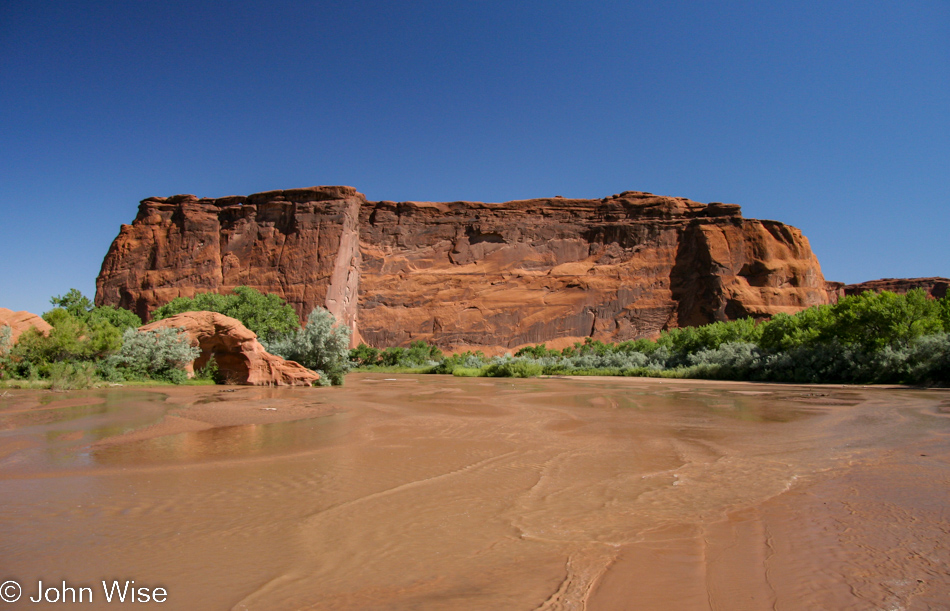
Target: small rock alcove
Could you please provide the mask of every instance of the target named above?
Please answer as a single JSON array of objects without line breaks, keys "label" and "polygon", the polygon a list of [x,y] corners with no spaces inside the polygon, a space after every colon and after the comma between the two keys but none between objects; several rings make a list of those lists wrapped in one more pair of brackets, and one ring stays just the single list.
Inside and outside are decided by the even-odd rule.
[{"label": "small rock alcove", "polygon": [[319,379],[319,375],[297,363],[266,352],[254,333],[237,320],[215,312],[202,311],[198,312],[187,312],[140,327],[143,332],[166,327],[182,328],[193,344],[202,351],[198,358],[185,367],[190,376],[198,369],[204,367],[213,355],[217,364],[219,375],[230,383],[266,386],[310,386]]}]

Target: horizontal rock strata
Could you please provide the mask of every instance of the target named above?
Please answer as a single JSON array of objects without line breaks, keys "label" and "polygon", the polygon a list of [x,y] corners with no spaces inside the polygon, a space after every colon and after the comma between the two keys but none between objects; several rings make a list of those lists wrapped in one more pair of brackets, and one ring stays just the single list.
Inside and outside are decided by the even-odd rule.
[{"label": "horizontal rock strata", "polygon": [[314,306],[325,306],[354,331],[354,340],[380,346],[401,345],[423,339],[449,349],[509,350],[530,343],[565,344],[589,336],[609,342],[656,335],[662,329],[751,316],[761,318],[831,301],[817,260],[800,230],[778,222],[742,218],[739,206],[630,192],[595,200],[555,198],[494,203],[370,202],[352,187],[315,187],[204,200],[188,195],[142,200],[134,223],[123,226],[105,258],[97,283],[96,303],[124,306],[145,317],[160,304],[201,291],[227,291],[242,284],[280,295],[295,307],[303,319]]}]

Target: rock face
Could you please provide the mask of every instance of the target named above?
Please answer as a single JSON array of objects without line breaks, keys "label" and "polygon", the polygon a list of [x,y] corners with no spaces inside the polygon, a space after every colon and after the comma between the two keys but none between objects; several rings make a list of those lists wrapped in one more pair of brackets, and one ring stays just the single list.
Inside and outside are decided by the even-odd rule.
[{"label": "rock face", "polygon": [[739,206],[629,192],[597,200],[554,198],[494,203],[369,202],[351,187],[315,187],[216,199],[199,199],[188,195],[143,200],[133,225],[124,225],[106,257],[97,281],[96,303],[128,307],[143,317],[168,300],[202,291],[226,291],[243,284],[284,297],[304,318],[314,306],[325,306],[353,330],[353,340],[379,346],[404,345],[419,338],[449,349],[509,350],[530,343],[566,344],[588,336],[610,342],[655,335],[663,329],[749,316],[762,318],[830,301],[818,262],[801,231],[778,222],[742,218]]},{"label": "rock face", "polygon": [[15,343],[20,335],[29,328],[35,328],[44,335],[49,333],[52,328],[52,326],[39,316],[30,312],[22,311],[15,312],[6,308],[0,308],[0,327],[9,326],[12,328],[12,342]]},{"label": "rock face", "polygon": [[255,334],[237,320],[218,313],[205,311],[201,312],[187,312],[142,326],[139,330],[146,331],[168,327],[182,327],[194,345],[201,350],[200,356],[185,368],[191,376],[196,369],[202,369],[213,355],[220,374],[234,383],[261,386],[310,386],[319,379],[319,375],[294,362],[266,352]]},{"label": "rock face", "polygon": [[889,278],[842,286],[843,296],[859,295],[867,291],[881,292],[886,291],[902,294],[914,289],[921,288],[934,298],[942,298],[946,296],[950,285],[950,279],[939,277],[923,278],[901,279]]}]

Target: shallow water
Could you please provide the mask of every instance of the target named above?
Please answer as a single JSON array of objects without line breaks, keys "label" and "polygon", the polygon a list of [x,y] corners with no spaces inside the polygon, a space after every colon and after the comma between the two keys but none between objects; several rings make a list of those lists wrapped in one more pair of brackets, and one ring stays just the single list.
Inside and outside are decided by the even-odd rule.
[{"label": "shallow water", "polygon": [[[58,395],[21,391],[0,400],[0,579],[21,582],[25,595],[14,609],[36,594],[37,582],[95,586],[93,604],[81,608],[107,608],[98,581],[118,579],[169,591],[164,609],[680,609],[947,608],[950,519],[950,393],[945,391],[780,386],[604,378],[519,380],[352,374],[343,388],[166,391],[88,391]],[[240,404],[267,416],[316,402],[334,411],[293,420],[213,426],[188,419]],[[161,421],[165,434],[141,438],[121,436]]]}]

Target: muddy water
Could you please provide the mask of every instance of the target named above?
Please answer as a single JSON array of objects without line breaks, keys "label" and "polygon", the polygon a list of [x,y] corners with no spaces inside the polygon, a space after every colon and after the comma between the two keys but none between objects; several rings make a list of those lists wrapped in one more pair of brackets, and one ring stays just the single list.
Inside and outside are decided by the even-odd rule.
[{"label": "muddy water", "polygon": [[0,401],[0,579],[22,583],[24,597],[7,609],[63,606],[32,602],[38,583],[93,587],[93,602],[79,608],[107,608],[100,580],[135,580],[135,587],[165,588],[169,598],[158,609],[950,609],[950,394],[946,391],[778,386],[624,379],[498,380],[353,374],[343,389],[174,389],[157,392],[113,390],[61,394],[10,390]]}]

